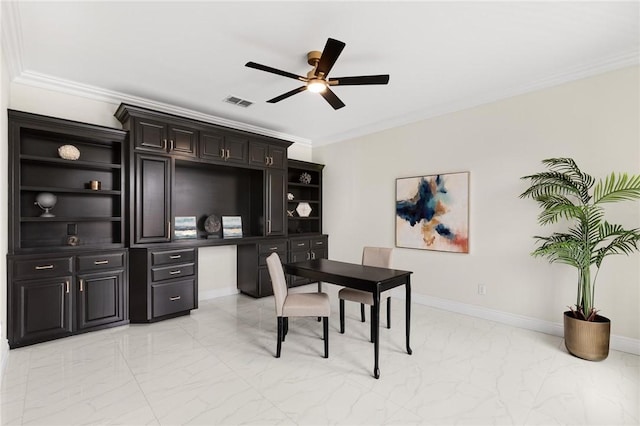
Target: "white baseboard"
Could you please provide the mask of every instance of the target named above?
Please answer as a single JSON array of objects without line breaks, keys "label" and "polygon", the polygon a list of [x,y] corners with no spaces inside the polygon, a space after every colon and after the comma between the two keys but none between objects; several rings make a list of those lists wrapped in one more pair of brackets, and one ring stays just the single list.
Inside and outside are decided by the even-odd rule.
[{"label": "white baseboard", "polygon": [[[417,294],[412,294],[412,302],[423,305],[497,322],[517,327],[563,337],[563,324],[546,321],[535,318],[499,311],[487,308],[429,296]],[[610,349],[621,351],[637,355],[640,355],[640,340],[616,335],[611,335],[610,340]],[[405,296],[404,291],[393,292],[394,297],[404,299]]]},{"label": "white baseboard", "polygon": [[239,290],[234,287],[227,287],[229,288],[224,288],[212,290],[204,291],[198,291],[198,300],[205,300],[228,296],[238,294]]}]

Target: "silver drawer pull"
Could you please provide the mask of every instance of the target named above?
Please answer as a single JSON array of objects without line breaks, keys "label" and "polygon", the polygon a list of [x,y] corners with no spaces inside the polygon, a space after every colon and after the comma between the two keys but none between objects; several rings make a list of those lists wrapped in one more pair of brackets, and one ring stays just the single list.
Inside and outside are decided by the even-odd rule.
[{"label": "silver drawer pull", "polygon": [[168,257],[171,259],[180,259],[181,257],[181,255],[172,255]]},{"label": "silver drawer pull", "polygon": [[107,264],[110,262],[107,260],[103,260],[101,261],[94,261],[94,265],[102,265]]},{"label": "silver drawer pull", "polygon": [[316,245],[323,245],[323,242],[316,242]]},{"label": "silver drawer pull", "polygon": [[306,244],[304,243],[298,243],[297,245],[298,247],[302,247]]},{"label": "silver drawer pull", "polygon": [[52,264],[47,265],[35,266],[35,270],[40,270],[53,269],[54,267],[54,265]]},{"label": "silver drawer pull", "polygon": [[176,275],[181,273],[181,270],[173,270],[175,271],[170,271],[169,274],[172,275]]},{"label": "silver drawer pull", "polygon": [[278,250],[278,247],[271,247],[269,250],[275,251]]},{"label": "silver drawer pull", "polygon": [[176,301],[181,299],[181,296],[173,296],[175,297],[170,297],[169,300],[172,301]]}]

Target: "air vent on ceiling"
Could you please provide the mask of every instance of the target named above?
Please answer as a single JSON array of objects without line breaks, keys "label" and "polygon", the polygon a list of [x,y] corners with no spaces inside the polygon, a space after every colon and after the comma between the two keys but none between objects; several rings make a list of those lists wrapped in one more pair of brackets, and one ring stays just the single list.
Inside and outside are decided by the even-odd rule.
[{"label": "air vent on ceiling", "polygon": [[251,106],[254,102],[236,97],[234,96],[227,96],[224,100],[225,102],[239,106],[245,108]]}]

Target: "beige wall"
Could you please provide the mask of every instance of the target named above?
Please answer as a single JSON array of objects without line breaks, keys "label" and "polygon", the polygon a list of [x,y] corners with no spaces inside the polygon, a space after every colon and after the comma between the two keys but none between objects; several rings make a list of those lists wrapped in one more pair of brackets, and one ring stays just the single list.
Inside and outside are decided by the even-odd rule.
[{"label": "beige wall", "polygon": [[[0,252],[3,256],[0,262],[0,342],[4,343],[7,336],[6,329],[6,306],[7,284],[6,263],[5,259],[7,254],[8,210],[8,174],[7,172],[8,142],[7,116],[6,112],[9,100],[9,73],[4,50],[0,55],[0,166]],[[2,10],[0,6],[0,14]]]},{"label": "beige wall", "polygon": [[[313,149],[313,160],[326,164],[324,179],[324,229],[330,236],[330,258],[358,262],[363,245],[394,246],[395,202],[395,178],[461,171],[470,171],[470,255],[407,249],[395,249],[395,267],[414,271],[413,290],[418,299],[431,297],[559,324],[566,306],[575,303],[576,273],[565,265],[552,265],[528,255],[535,245],[531,235],[549,232],[536,225],[537,207],[533,201],[517,198],[527,185],[519,177],[541,170],[540,159],[558,156],[572,156],[584,170],[599,178],[612,171],[640,172],[640,150],[639,69],[634,67],[617,71],[346,141]],[[612,333],[632,339],[640,338],[639,323],[640,254],[608,258],[599,276],[596,292],[597,307],[612,320]],[[640,227],[640,203],[628,203],[623,207],[609,208],[612,219],[631,227]],[[487,295],[478,295],[478,284],[486,285]]]}]

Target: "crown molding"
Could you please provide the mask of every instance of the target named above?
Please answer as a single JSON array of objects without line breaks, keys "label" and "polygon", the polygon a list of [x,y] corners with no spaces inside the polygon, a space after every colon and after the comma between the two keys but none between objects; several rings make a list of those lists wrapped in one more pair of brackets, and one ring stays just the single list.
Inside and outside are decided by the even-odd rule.
[{"label": "crown molding", "polygon": [[640,64],[640,52],[636,49],[619,54],[610,56],[599,61],[566,69],[542,79],[537,80],[524,85],[486,93],[479,96],[439,105],[425,110],[421,110],[405,115],[378,122],[372,125],[350,130],[346,132],[335,134],[323,139],[313,141],[313,147],[321,146],[356,138],[428,119],[498,101],[582,79]]},{"label": "crown molding", "polygon": [[240,130],[285,140],[311,147],[311,140],[238,121],[223,118],[149,99],[76,82],[59,78],[44,74],[31,71],[24,71],[14,79],[14,83],[45,89],[113,104],[117,106],[121,103],[126,103],[166,113]]},{"label": "crown molding", "polygon": [[12,80],[21,74],[23,67],[23,62],[22,33],[21,29],[19,8],[17,2],[6,2],[2,1],[0,5],[1,9],[0,13],[1,21],[1,39],[2,53],[5,57],[9,73],[9,79]]}]

